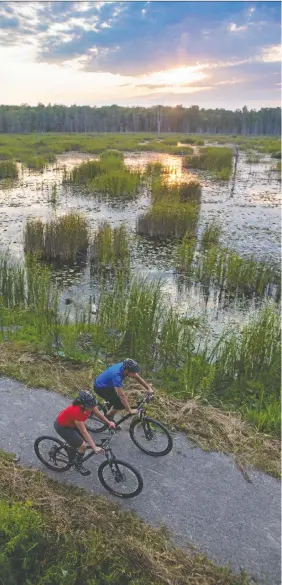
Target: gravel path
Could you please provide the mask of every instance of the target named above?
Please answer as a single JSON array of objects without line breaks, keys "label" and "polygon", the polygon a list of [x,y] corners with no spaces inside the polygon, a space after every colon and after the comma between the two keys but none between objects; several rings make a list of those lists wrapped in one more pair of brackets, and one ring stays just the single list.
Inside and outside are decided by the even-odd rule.
[{"label": "gravel path", "polygon": [[[155,459],[145,455],[135,447],[129,438],[128,430],[125,426],[113,439],[113,451],[123,459],[134,464],[141,471],[144,481],[144,491],[136,498],[130,501],[119,501],[123,509],[132,510],[154,527],[165,523],[179,546],[191,541],[218,564],[229,564],[236,571],[243,567],[249,575],[268,585],[280,585],[280,482],[264,473],[252,470],[248,472],[253,483],[248,483],[229,457],[219,453],[205,452],[193,446],[182,434],[174,434],[174,449],[167,457]],[[6,378],[0,378],[1,415],[0,426],[0,449],[19,454],[21,463],[39,468],[59,481],[85,488],[89,491],[111,497],[100,484],[97,477],[97,469],[103,457],[92,458],[87,464],[93,472],[89,477],[84,478],[72,470],[60,476],[44,468],[36,457],[33,448],[34,439],[41,434],[55,434],[53,423],[57,413],[70,402],[58,394],[40,389],[28,389],[22,383]]]}]

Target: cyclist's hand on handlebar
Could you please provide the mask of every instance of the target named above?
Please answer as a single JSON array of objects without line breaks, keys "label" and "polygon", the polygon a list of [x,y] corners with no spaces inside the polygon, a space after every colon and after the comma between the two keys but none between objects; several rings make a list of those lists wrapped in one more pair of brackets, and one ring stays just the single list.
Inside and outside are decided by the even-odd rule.
[{"label": "cyclist's hand on handlebar", "polygon": [[108,421],[108,423],[107,423],[110,429],[114,429],[116,428],[116,424],[112,421]]},{"label": "cyclist's hand on handlebar", "polygon": [[134,415],[132,414],[137,414],[138,413],[138,409],[130,409],[129,414]]},{"label": "cyclist's hand on handlebar", "polygon": [[96,446],[94,450],[95,454],[99,454],[104,453],[104,449],[100,447]]}]

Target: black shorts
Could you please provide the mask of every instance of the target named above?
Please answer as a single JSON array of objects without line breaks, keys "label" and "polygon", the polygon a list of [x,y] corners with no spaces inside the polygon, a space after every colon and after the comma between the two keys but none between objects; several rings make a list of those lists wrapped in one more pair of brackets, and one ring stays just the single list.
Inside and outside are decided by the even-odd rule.
[{"label": "black shorts", "polygon": [[97,388],[94,384],[94,390],[97,395],[102,398],[106,401],[110,403],[110,404],[113,408],[118,410],[122,410],[125,408],[115,390],[113,387],[111,387]]},{"label": "black shorts", "polygon": [[61,426],[56,420],[54,423],[54,427],[56,431],[71,447],[75,448],[79,448],[82,444],[84,440],[78,430],[74,428]]}]

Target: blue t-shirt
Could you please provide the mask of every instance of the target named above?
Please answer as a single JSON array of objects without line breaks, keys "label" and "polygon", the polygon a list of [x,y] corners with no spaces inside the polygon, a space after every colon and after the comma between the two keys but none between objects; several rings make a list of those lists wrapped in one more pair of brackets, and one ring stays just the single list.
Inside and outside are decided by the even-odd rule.
[{"label": "blue t-shirt", "polygon": [[121,362],[111,366],[102,373],[97,377],[94,383],[94,387],[100,388],[111,387],[111,388],[115,387],[119,388],[122,387],[123,381],[125,377],[124,371],[123,362]]}]

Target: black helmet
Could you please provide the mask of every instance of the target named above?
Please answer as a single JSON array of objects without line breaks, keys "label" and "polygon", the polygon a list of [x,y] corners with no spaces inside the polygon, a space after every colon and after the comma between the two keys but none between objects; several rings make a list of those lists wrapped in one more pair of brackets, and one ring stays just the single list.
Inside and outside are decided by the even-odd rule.
[{"label": "black helmet", "polygon": [[78,397],[76,401],[76,403],[85,407],[86,408],[94,408],[97,404],[97,402],[94,396],[88,391],[80,391]]},{"label": "black helmet", "polygon": [[123,365],[124,369],[126,369],[130,372],[132,372],[136,373],[140,371],[140,368],[135,360],[128,358],[123,361]]}]

